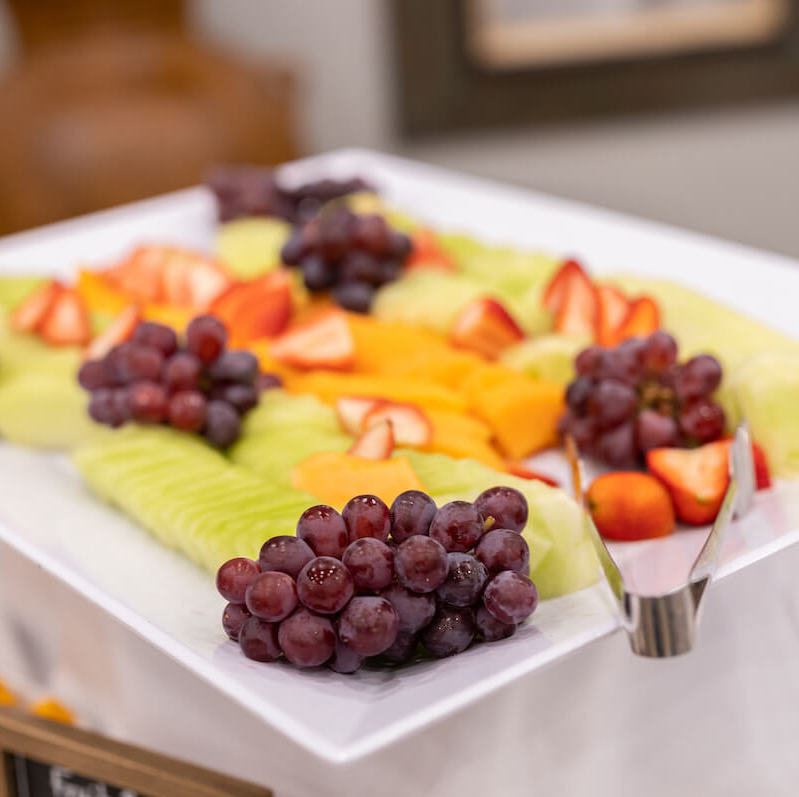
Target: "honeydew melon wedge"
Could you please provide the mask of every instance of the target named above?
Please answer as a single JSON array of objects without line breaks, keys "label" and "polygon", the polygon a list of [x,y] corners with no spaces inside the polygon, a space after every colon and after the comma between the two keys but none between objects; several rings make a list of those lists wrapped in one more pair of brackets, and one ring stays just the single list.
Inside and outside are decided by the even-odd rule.
[{"label": "honeydew melon wedge", "polygon": [[324,404],[313,395],[292,395],[281,389],[273,389],[262,394],[258,405],[245,416],[242,426],[242,433],[244,438],[250,435],[282,429],[288,426],[300,426],[306,428],[309,434],[315,431],[334,433],[341,430],[334,408]]},{"label": "honeydew melon wedge", "polygon": [[41,276],[25,276],[21,275],[17,276],[12,275],[0,277],[0,309],[9,312],[19,304],[36,289],[46,282],[48,278]]},{"label": "honeydew melon wedge", "polygon": [[291,232],[291,225],[278,219],[256,217],[239,219],[220,225],[216,241],[216,251],[229,273],[241,279],[254,279],[276,268],[281,264],[280,251]]},{"label": "honeydew melon wedge", "polygon": [[563,491],[540,482],[523,479],[495,471],[473,460],[456,460],[440,454],[430,454],[409,450],[398,450],[396,454],[407,457],[426,489],[439,505],[455,499],[473,500],[486,488],[500,484],[514,487],[524,494],[529,503],[529,518],[523,534],[529,545],[531,557],[530,576],[535,583],[542,598],[551,598],[578,590],[593,584],[598,578],[599,566],[593,546],[584,529],[581,512],[576,503]]},{"label": "honeydew melon wedge", "polygon": [[500,362],[535,379],[566,384],[575,377],[574,360],[577,355],[591,341],[585,338],[556,334],[552,334],[526,339],[506,349],[500,356]]}]

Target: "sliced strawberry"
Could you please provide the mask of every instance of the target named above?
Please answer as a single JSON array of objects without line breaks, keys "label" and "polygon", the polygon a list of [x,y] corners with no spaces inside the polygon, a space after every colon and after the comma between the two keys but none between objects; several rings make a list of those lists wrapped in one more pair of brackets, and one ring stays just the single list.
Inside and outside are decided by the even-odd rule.
[{"label": "sliced strawberry", "polygon": [[603,346],[613,346],[616,331],[630,314],[630,303],[626,296],[618,289],[610,285],[603,284],[597,286],[597,298],[598,302],[597,309],[596,342]]},{"label": "sliced strawberry", "polygon": [[373,460],[384,460],[389,458],[394,448],[395,442],[391,420],[384,420],[369,428],[360,436],[349,450],[349,454]]},{"label": "sliced strawberry", "polygon": [[227,326],[233,347],[241,347],[253,340],[264,337],[272,337],[283,332],[291,317],[292,301],[290,282],[286,270],[280,269],[256,280],[235,283],[228,288],[211,303],[210,312],[220,318]]},{"label": "sliced strawberry", "polygon": [[615,345],[633,337],[645,337],[657,330],[660,326],[660,313],[659,308],[655,300],[647,296],[641,296],[631,301],[628,314],[617,328],[613,335],[611,345]]},{"label": "sliced strawberry", "polygon": [[480,297],[471,302],[461,310],[455,319],[450,331],[450,342],[458,347],[475,351],[490,359],[495,359],[509,346],[524,339],[524,333],[500,302],[490,297]]},{"label": "sliced strawberry", "polygon": [[594,284],[580,267],[571,270],[564,284],[561,303],[555,317],[554,328],[556,332],[575,335],[588,336],[593,338],[597,322],[598,308],[597,290]]},{"label": "sliced strawberry", "polygon": [[411,237],[412,243],[412,251],[404,263],[404,269],[414,269],[425,268],[451,272],[457,269],[451,256],[440,247],[435,233],[425,227],[414,232]]},{"label": "sliced strawberry", "polygon": [[271,346],[271,355],[280,362],[301,368],[319,368],[344,369],[353,365],[355,357],[355,344],[345,314],[335,309],[324,313],[309,322],[291,329],[276,339]]},{"label": "sliced strawberry", "polygon": [[525,464],[518,462],[508,464],[508,472],[518,477],[530,480],[538,480],[543,482],[552,487],[560,487],[559,482],[554,478],[528,467]]},{"label": "sliced strawberry", "polygon": [[10,327],[16,331],[33,332],[39,328],[54,304],[63,287],[57,281],[50,281],[37,289],[23,300],[14,310],[9,319]]},{"label": "sliced strawberry", "polygon": [[85,359],[101,359],[115,346],[129,339],[138,324],[142,319],[141,311],[137,305],[129,305],[107,326],[105,330],[93,339],[85,351]]},{"label": "sliced strawberry", "polygon": [[189,274],[188,278],[190,299],[190,306],[199,310],[204,310],[208,308],[215,298],[225,291],[230,286],[231,281],[227,274],[214,262],[207,260],[200,260],[189,264]]},{"label": "sliced strawberry", "polygon": [[678,518],[686,523],[697,525],[711,523],[716,517],[729,483],[728,462],[730,442],[721,440],[693,449],[667,448],[651,449],[646,456],[646,462],[650,472],[663,483],[671,495]]},{"label": "sliced strawberry", "polygon": [[165,247],[155,246],[142,246],[136,248],[129,256],[118,265],[106,272],[106,276],[116,287],[136,300],[158,302],[165,300],[166,296],[164,286],[164,272],[165,260],[170,250]]},{"label": "sliced strawberry", "polygon": [[339,397],[336,403],[336,413],[342,428],[347,432],[353,435],[360,435],[365,429],[364,421],[368,413],[379,404],[382,400],[369,397],[349,396]]},{"label": "sliced strawberry", "polygon": [[363,422],[364,428],[368,429],[385,420],[390,420],[392,424],[395,442],[400,445],[423,446],[431,442],[433,435],[433,425],[423,411],[417,405],[384,400],[380,400],[366,415]]},{"label": "sliced strawberry", "polygon": [[769,489],[772,485],[770,471],[765,452],[757,443],[752,442],[752,451],[756,481],[756,487],[758,490],[763,489]]},{"label": "sliced strawberry", "polygon": [[42,321],[38,329],[39,334],[49,343],[53,345],[85,345],[91,337],[91,330],[89,316],[81,296],[73,289],[62,288],[58,293],[54,302]]},{"label": "sliced strawberry", "polygon": [[570,259],[565,261],[550,280],[545,289],[542,298],[543,305],[554,314],[558,313],[565,299],[566,286],[571,277],[576,274],[581,275],[588,279],[587,275],[583,269],[575,259]]}]

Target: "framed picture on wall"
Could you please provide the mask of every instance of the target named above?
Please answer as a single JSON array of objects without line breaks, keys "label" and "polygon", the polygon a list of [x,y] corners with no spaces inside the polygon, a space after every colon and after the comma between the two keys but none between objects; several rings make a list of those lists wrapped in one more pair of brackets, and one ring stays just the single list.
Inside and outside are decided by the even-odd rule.
[{"label": "framed picture on wall", "polygon": [[754,101],[799,93],[799,0],[436,0],[394,0],[401,93],[401,119],[408,134],[436,133],[464,128]]}]

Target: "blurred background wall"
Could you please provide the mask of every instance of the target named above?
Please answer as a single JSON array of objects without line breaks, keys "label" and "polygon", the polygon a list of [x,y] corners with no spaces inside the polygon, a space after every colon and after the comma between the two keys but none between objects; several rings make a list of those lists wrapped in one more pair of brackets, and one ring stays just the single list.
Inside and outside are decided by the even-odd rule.
[{"label": "blurred background wall", "polygon": [[[664,221],[799,256],[799,101],[781,101],[746,107],[651,114],[487,132],[471,132],[424,140],[404,141],[398,131],[392,15],[386,0],[224,0],[195,0],[187,5],[187,24],[197,36],[239,59],[270,59],[294,71],[296,82],[296,130],[299,152],[310,153],[346,146],[373,147]],[[5,0],[0,0],[0,78],[12,69],[20,49]]]}]

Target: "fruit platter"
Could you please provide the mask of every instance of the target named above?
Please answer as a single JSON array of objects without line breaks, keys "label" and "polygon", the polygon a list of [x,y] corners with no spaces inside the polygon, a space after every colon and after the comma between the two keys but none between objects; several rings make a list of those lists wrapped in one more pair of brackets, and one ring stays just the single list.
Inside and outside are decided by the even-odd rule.
[{"label": "fruit platter", "polygon": [[0,248],[0,540],[66,582],[226,695],[319,757],[339,763],[361,757],[619,628],[561,449],[564,435],[574,439],[591,475],[586,498],[591,517],[632,584],[651,595],[682,583],[719,509],[729,481],[730,434],[742,417],[749,423],[758,492],[753,510],[729,529],[720,577],[799,541],[799,327],[790,298],[799,288],[799,273],[778,257],[364,152],[347,151],[288,165],[279,171],[221,168],[200,188],[7,239]]}]

